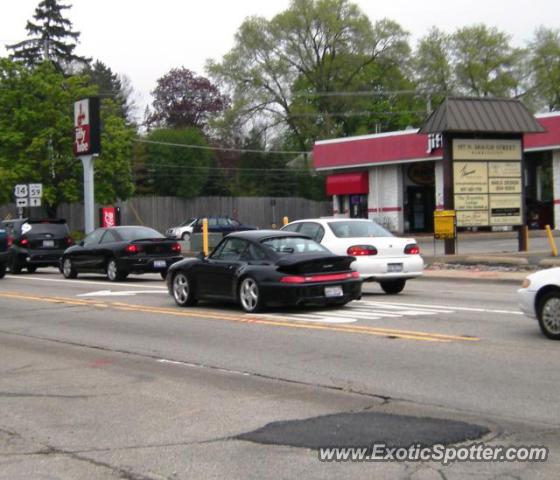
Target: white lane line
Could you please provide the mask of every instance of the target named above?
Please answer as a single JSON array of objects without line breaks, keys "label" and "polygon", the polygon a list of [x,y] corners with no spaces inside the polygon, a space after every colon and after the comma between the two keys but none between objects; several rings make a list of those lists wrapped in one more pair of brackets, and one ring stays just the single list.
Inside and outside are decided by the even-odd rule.
[{"label": "white lane line", "polygon": [[376,310],[362,311],[356,311],[350,307],[347,311],[342,311],[330,312],[329,315],[336,316],[349,317],[353,317],[359,319],[369,319],[375,317],[386,317],[397,318],[402,316],[396,313],[391,312],[391,313],[383,311]]},{"label": "white lane line", "polygon": [[78,297],[103,297],[126,296],[135,296],[138,294],[152,293],[161,294],[167,294],[167,292],[163,290],[147,290],[135,291],[131,290],[127,291],[120,291],[102,290],[100,291],[92,292],[81,294],[75,295]]},{"label": "white lane line", "polygon": [[[447,306],[437,305],[420,304],[400,303],[396,303],[386,304],[375,302],[371,302],[380,306],[383,305],[391,305],[402,308],[403,307],[419,307],[429,309],[438,309],[438,311],[444,313],[443,309],[452,309],[452,311],[459,310],[464,311],[468,311],[480,313],[495,313],[508,314],[523,315],[523,313],[519,311],[514,311],[498,309],[489,309],[469,307],[464,307],[448,305]],[[453,313],[449,312],[445,311],[445,313]]]},{"label": "white lane line", "polygon": [[28,280],[48,282],[65,283],[70,283],[77,286],[82,285],[99,285],[118,286],[140,288],[158,289],[167,290],[167,287],[163,286],[151,285],[144,285],[136,283],[122,283],[103,281],[89,281],[77,279],[76,280],[64,279],[53,279],[47,278],[31,277],[26,275],[22,276],[7,275],[6,278],[14,279],[19,280]]},{"label": "white lane line", "polygon": [[[439,310],[423,308],[410,307],[403,305],[404,306],[399,306],[391,304],[386,304],[378,303],[371,306],[382,310],[386,309],[391,312],[391,311],[406,314],[430,315],[444,313],[453,313],[453,310]],[[407,311],[409,313],[403,313]]]}]

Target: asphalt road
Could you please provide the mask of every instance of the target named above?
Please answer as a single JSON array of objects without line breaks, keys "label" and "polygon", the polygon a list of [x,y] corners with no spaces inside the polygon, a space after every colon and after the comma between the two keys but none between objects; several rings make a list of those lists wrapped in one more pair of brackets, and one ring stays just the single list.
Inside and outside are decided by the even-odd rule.
[{"label": "asphalt road", "polygon": [[[251,317],[232,305],[204,305],[186,310],[175,306],[158,277],[143,275],[115,285],[96,275],[68,281],[48,270],[31,275],[8,276],[0,282],[0,479],[57,479],[318,478],[557,478],[560,447],[560,372],[557,366],[559,344],[543,338],[535,322],[519,314],[513,285],[422,280],[410,282],[401,295],[388,297],[375,285],[367,285],[363,299],[342,309],[275,310]],[[491,445],[546,445],[551,451],[546,463],[456,463],[449,465],[409,462],[325,463],[318,461],[317,446],[368,446],[375,441],[404,446],[416,441],[429,444],[483,441]]]}]

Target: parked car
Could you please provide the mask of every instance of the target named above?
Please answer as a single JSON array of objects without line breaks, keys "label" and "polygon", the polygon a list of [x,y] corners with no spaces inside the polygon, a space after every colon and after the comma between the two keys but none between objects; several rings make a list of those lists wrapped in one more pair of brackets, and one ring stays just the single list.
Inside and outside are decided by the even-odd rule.
[{"label": "parked car", "polygon": [[4,277],[6,272],[8,257],[9,254],[8,249],[8,238],[6,230],[0,227],[0,278]]},{"label": "parked car", "polygon": [[334,218],[316,218],[295,221],[283,227],[282,230],[295,232],[309,236],[335,254],[355,256],[356,260],[352,266],[364,281],[378,281],[386,294],[399,294],[405,286],[407,280],[423,274],[424,263],[420,254],[420,250],[414,238],[403,238],[397,237],[372,220],[362,219]]},{"label": "parked car", "polygon": [[560,268],[551,268],[533,273],[526,278],[518,292],[519,308],[528,316],[537,319],[542,333],[548,338],[556,340],[560,340]]},{"label": "parked car", "polygon": [[60,258],[65,249],[73,243],[66,221],[62,219],[57,220],[51,219],[15,219],[2,221],[2,228],[7,231],[10,250],[8,265],[12,274],[19,274],[24,267],[31,274],[41,267],[58,266]]},{"label": "parked car", "polygon": [[181,254],[181,247],[176,241],[168,239],[154,229],[142,226],[119,226],[113,227],[96,229],[78,244],[71,247],[64,251],[60,263],[60,269],[65,278],[76,278],[79,273],[105,273],[110,281],[119,281],[124,279],[130,274],[138,274],[150,272],[159,272],[164,279],[170,266],[183,258]]},{"label": "parked car", "polygon": [[202,231],[203,218],[208,218],[208,231],[214,233],[222,233],[226,235],[232,232],[237,231],[255,230],[256,226],[246,225],[234,219],[226,216],[211,216],[207,217],[198,217],[189,219],[178,226],[169,228],[165,234],[170,238],[185,240],[189,238],[192,233],[198,233]]},{"label": "parked car", "polygon": [[177,304],[184,307],[196,304],[198,300],[227,300],[239,303],[246,312],[255,313],[270,305],[334,304],[343,305],[361,297],[361,278],[350,267],[355,257],[334,255],[318,243],[301,234],[272,230],[234,232],[223,239],[208,257],[189,258],[175,264],[170,268],[167,280],[168,291]]}]

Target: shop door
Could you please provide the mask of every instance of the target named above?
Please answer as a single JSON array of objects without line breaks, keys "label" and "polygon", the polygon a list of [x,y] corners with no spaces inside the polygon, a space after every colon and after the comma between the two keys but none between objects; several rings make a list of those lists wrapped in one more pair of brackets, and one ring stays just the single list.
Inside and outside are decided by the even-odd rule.
[{"label": "shop door", "polygon": [[367,195],[349,195],[350,203],[350,218],[368,218]]},{"label": "shop door", "polygon": [[408,206],[408,212],[409,230],[412,232],[433,232],[433,213],[435,209],[435,187],[426,187],[410,186],[407,188]]}]

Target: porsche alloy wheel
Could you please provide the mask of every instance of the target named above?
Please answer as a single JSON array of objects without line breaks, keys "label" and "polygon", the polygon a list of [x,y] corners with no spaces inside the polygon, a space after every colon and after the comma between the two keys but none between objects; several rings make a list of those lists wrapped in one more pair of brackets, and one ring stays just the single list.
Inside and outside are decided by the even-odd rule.
[{"label": "porsche alloy wheel", "polygon": [[256,281],[251,277],[245,277],[242,281],[239,287],[239,300],[242,307],[247,313],[256,313],[262,310],[263,306],[262,296],[260,294],[259,287]]},{"label": "porsche alloy wheel", "polygon": [[190,281],[186,274],[179,272],[173,277],[172,288],[173,296],[175,301],[178,305],[183,307],[190,306],[196,304],[196,300],[194,294]]}]

